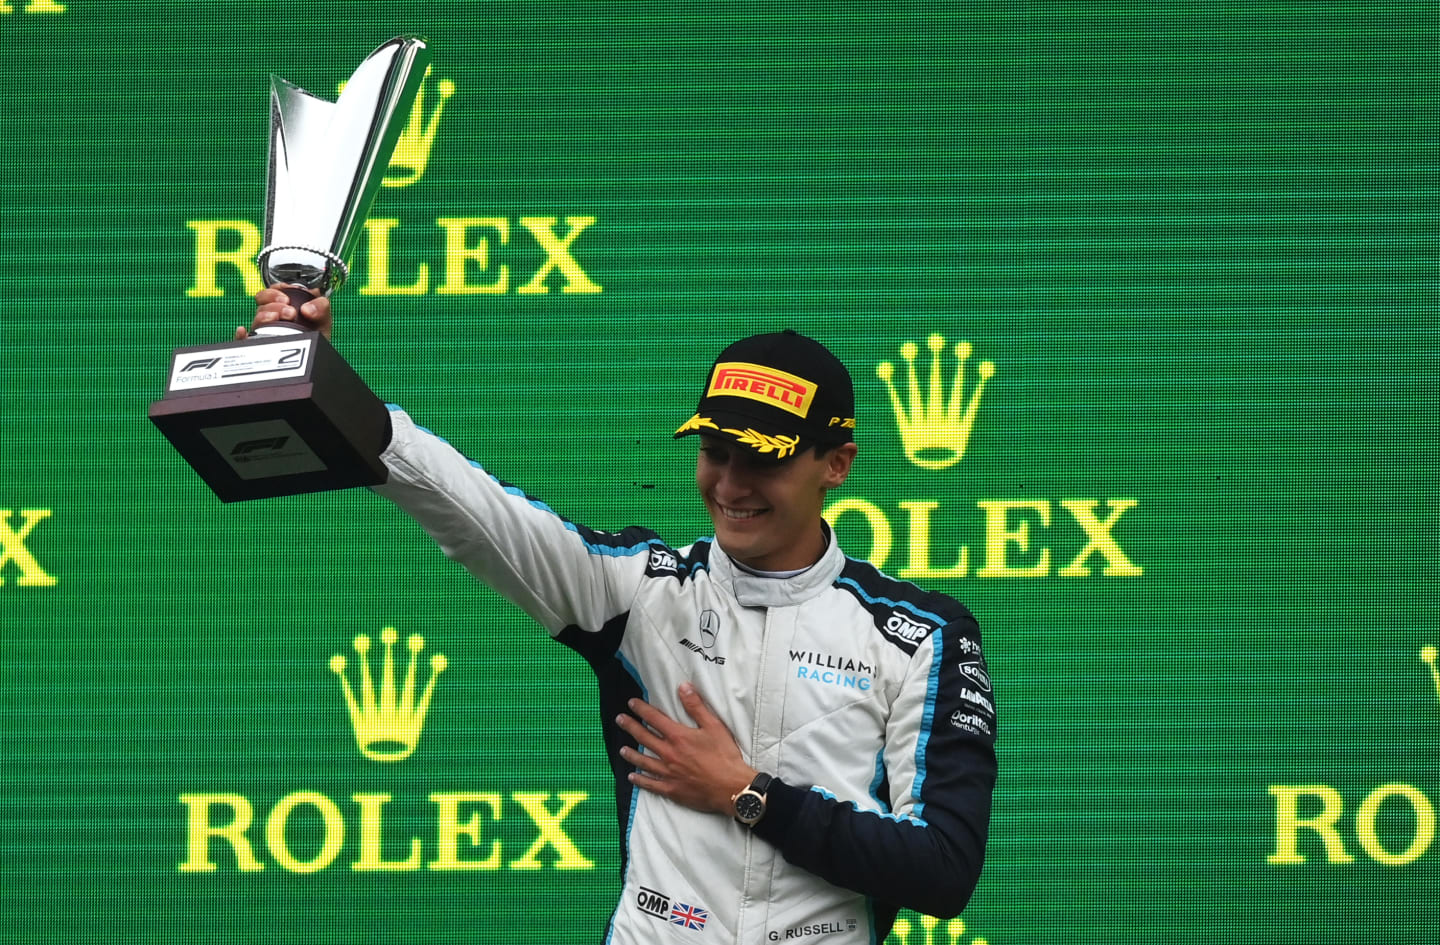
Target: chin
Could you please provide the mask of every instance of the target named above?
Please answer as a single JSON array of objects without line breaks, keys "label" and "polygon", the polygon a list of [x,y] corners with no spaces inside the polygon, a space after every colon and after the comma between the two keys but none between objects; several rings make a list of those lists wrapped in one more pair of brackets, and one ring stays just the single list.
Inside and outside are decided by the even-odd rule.
[{"label": "chin", "polygon": [[721,527],[716,528],[716,540],[726,554],[732,559],[741,563],[748,563],[757,558],[763,556],[763,550],[757,549],[753,543]]}]

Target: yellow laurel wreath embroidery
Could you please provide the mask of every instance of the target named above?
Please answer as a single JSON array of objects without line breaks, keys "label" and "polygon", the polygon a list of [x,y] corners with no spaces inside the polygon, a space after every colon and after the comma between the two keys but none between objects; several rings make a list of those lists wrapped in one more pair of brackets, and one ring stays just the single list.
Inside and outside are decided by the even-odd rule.
[{"label": "yellow laurel wreath embroidery", "polygon": [[799,437],[780,435],[770,436],[753,429],[739,430],[726,428],[722,431],[734,435],[741,444],[753,447],[760,453],[776,452],[776,459],[783,459],[794,452],[799,442]]},{"label": "yellow laurel wreath embroidery", "polygon": [[719,430],[718,425],[708,418],[701,417],[698,413],[688,420],[680,427],[676,431],[677,435],[691,430],[695,430],[705,428]]}]

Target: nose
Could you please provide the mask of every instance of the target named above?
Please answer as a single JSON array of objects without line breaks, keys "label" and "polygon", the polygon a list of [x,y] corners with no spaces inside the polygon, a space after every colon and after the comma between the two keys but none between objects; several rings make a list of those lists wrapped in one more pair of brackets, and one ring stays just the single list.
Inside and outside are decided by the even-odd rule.
[{"label": "nose", "polygon": [[716,498],[727,499],[737,499],[749,495],[753,490],[753,478],[750,468],[738,457],[732,454],[716,470],[717,476],[715,486]]}]

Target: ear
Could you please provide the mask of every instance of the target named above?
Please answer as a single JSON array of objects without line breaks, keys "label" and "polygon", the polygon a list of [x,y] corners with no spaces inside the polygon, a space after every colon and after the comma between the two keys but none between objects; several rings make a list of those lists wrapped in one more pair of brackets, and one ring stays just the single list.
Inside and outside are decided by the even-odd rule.
[{"label": "ear", "polygon": [[847,479],[858,450],[858,445],[852,442],[840,446],[833,449],[826,454],[826,468],[824,478],[824,488],[829,489],[836,488],[843,484]]}]

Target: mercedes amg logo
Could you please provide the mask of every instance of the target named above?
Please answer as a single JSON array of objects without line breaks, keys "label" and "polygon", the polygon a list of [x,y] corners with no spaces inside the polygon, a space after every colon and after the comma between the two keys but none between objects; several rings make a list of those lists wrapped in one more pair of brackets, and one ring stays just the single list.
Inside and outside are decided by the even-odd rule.
[{"label": "mercedes amg logo", "polygon": [[720,623],[718,615],[714,610],[705,610],[700,614],[699,628],[704,648],[708,649],[713,647],[716,641]]}]

